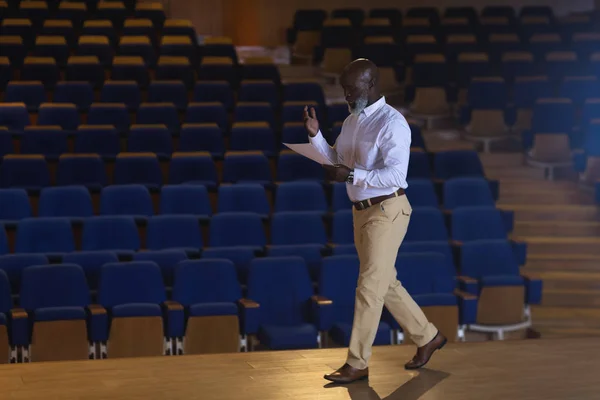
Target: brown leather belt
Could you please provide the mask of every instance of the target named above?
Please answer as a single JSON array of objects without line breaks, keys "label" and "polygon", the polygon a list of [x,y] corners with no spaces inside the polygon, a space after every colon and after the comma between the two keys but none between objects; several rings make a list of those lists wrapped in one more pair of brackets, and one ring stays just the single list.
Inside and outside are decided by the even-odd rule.
[{"label": "brown leather belt", "polygon": [[405,190],[401,188],[394,193],[387,195],[383,195],[353,203],[354,207],[358,210],[363,210],[369,207],[380,203],[388,199],[401,196],[405,194]]}]

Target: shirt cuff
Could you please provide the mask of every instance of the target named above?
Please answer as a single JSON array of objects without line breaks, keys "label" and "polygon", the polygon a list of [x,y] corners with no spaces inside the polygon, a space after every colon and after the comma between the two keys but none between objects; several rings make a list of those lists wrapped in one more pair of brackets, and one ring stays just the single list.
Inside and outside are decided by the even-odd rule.
[{"label": "shirt cuff", "polygon": [[359,187],[366,188],[367,184],[366,182],[367,174],[368,173],[366,170],[355,168],[354,170],[353,185]]},{"label": "shirt cuff", "polygon": [[310,136],[310,133],[308,136],[309,142],[312,144],[316,144],[318,145],[323,143],[323,141],[327,142],[326,141],[320,129],[314,137]]}]

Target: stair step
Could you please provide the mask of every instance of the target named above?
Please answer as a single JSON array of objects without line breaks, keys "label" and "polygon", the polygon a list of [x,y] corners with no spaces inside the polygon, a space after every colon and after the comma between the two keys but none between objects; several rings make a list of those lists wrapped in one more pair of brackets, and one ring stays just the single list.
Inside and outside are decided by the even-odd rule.
[{"label": "stair step", "polygon": [[508,178],[518,180],[527,180],[536,179],[543,180],[545,176],[543,169],[538,169],[527,167],[492,167],[485,169],[486,176],[491,179],[501,179]]},{"label": "stair step", "polygon": [[537,180],[526,180],[522,179],[518,180],[510,179],[503,179],[500,186],[500,191],[527,191],[532,189],[541,190],[580,190],[578,182],[568,181],[559,181]]},{"label": "stair step", "polygon": [[524,191],[521,193],[509,193],[507,194],[501,193],[497,202],[499,204],[525,204],[548,205],[595,205],[595,200],[591,194],[582,192],[568,191],[556,191],[552,192],[540,191],[532,191],[530,192]]},{"label": "stair step", "polygon": [[520,236],[530,236],[534,235],[545,236],[562,236],[575,237],[600,236],[600,222],[594,221],[516,221],[514,225],[513,234]]},{"label": "stair step", "polygon": [[566,307],[586,307],[595,308],[600,307],[600,290],[587,290],[553,289],[543,291],[542,304],[545,306],[557,307],[555,306]]},{"label": "stair step", "polygon": [[523,272],[531,272],[537,276],[538,273],[546,271],[553,271],[592,272],[600,272],[600,255],[580,254],[528,254],[526,264],[523,268]]},{"label": "stair step", "polygon": [[600,221],[600,208],[594,205],[550,205],[528,204],[502,204],[501,208],[507,210],[513,210],[515,221],[540,221],[544,220],[557,221]]},{"label": "stair step", "polygon": [[[589,272],[567,271],[534,271],[531,275],[543,280],[543,292],[555,290],[600,290],[600,272]],[[525,270],[524,272],[529,272]]]},{"label": "stair step", "polygon": [[527,242],[528,250],[528,254],[550,254],[555,255],[566,254],[570,255],[581,254],[600,255],[600,237],[559,237],[537,236],[520,236],[514,235],[513,239]]},{"label": "stair step", "polygon": [[523,167],[525,160],[524,156],[522,152],[513,152],[509,153],[480,153],[479,157],[485,169],[496,167],[504,167],[508,166],[515,167]]}]

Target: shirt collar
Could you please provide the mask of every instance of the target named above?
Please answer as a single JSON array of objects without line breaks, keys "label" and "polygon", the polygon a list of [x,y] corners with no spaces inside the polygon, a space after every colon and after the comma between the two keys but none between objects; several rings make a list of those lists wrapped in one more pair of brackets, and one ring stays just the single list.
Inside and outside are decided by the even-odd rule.
[{"label": "shirt collar", "polygon": [[363,111],[367,117],[368,117],[374,113],[384,105],[386,104],[385,96],[381,96],[381,98],[374,103],[364,109]]}]

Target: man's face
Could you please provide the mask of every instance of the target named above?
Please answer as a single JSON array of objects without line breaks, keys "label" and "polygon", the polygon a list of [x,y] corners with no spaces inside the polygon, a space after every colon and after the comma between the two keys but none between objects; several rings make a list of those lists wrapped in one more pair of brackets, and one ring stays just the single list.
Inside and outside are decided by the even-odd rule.
[{"label": "man's face", "polygon": [[340,83],[344,91],[345,99],[348,104],[348,108],[350,113],[357,115],[361,113],[367,105],[368,101],[369,88],[368,83],[352,73],[341,75]]}]

